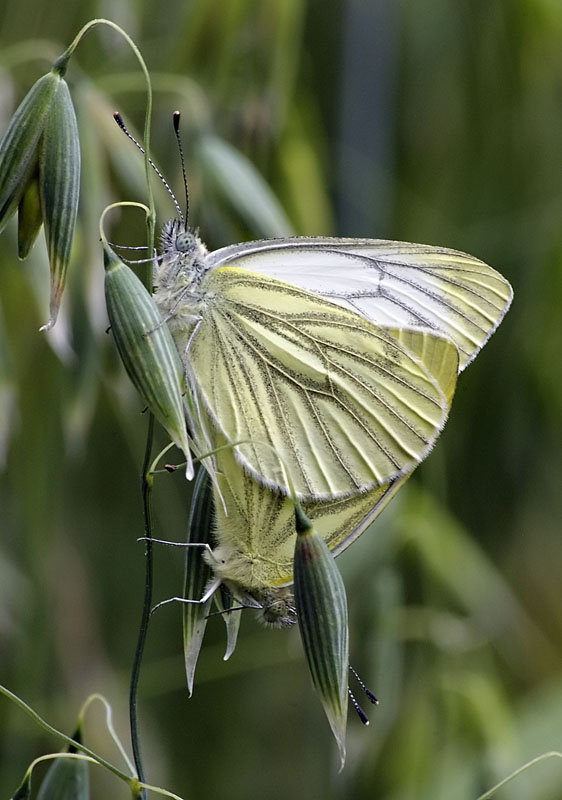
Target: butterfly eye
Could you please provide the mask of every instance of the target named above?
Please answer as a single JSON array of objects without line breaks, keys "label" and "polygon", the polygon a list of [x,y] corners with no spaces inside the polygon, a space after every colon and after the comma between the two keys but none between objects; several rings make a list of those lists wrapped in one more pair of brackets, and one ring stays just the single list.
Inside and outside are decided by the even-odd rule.
[{"label": "butterfly eye", "polygon": [[193,246],[193,235],[187,232],[182,232],[176,237],[175,244],[177,251],[184,253],[189,251]]}]

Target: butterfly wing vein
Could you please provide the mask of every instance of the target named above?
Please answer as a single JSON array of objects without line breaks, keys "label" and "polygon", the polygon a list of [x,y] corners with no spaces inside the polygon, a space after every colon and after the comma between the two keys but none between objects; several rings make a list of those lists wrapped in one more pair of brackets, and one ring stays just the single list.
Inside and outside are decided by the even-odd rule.
[{"label": "butterfly wing vein", "polygon": [[445,421],[446,404],[439,386],[422,364],[383,330],[320,297],[294,287],[237,269],[224,268],[211,271],[205,281],[206,306],[199,326],[190,343],[188,358],[192,381],[220,430],[232,441],[253,440],[237,449],[243,465],[259,479],[287,489],[275,451],[280,455],[298,492],[305,498],[335,497],[381,485],[412,469],[425,455]]}]

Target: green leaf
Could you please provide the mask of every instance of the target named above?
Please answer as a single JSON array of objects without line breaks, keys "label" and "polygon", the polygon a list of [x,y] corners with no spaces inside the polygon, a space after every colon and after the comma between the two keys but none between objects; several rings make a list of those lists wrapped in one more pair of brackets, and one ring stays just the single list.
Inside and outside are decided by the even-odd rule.
[{"label": "green leaf", "polygon": [[202,139],[199,148],[199,157],[204,170],[219,190],[244,219],[250,227],[262,236],[287,236],[293,233],[292,226],[279,202],[266,182],[251,162],[241,153],[218,137],[208,136]]}]

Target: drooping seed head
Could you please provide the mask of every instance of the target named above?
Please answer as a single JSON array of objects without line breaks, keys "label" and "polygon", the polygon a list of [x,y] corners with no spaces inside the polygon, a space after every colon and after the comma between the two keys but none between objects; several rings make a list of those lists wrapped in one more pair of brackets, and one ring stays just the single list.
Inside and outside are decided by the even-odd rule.
[{"label": "drooping seed head", "polygon": [[37,81],[17,109],[0,143],[0,233],[17,210],[18,214],[18,253],[21,259],[27,256],[42,224],[44,223],[51,274],[51,290],[49,319],[43,329],[49,329],[55,323],[65,283],[77,213],[80,181],[80,146],[75,113],[67,84],[63,77],[65,65],[61,63]]},{"label": "drooping seed head", "polygon": [[124,264],[106,243],[104,247],[106,305],[113,335],[122,361],[133,383],[156,418],[165,429],[174,443],[184,452],[187,460],[186,477],[193,478],[193,469],[183,403],[185,380],[181,361],[172,337],[151,296],[142,283],[129,267]]},{"label": "drooping seed head", "polygon": [[349,652],[347,606],[345,588],[333,556],[326,544],[297,505],[296,514],[297,538],[295,547],[294,572],[295,602],[299,627],[313,683],[318,692],[333,733],[338,744],[342,769],[345,761],[345,741],[347,714]]}]

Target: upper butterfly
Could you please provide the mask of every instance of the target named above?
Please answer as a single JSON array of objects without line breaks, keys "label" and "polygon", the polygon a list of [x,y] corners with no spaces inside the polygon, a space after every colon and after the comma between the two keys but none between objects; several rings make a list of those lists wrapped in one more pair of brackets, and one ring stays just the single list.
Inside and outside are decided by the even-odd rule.
[{"label": "upper butterfly", "polygon": [[[195,407],[203,407],[220,432],[231,442],[247,441],[236,449],[240,462],[260,483],[288,491],[276,452],[282,459],[298,494],[306,500],[334,499],[383,485],[411,471],[429,452],[446,420],[449,402],[439,381],[419,356],[415,336],[423,337],[424,349],[433,338],[442,349],[445,338],[461,371],[475,356],[501,321],[511,302],[512,290],[506,279],[481,261],[455,250],[381,240],[304,237],[263,240],[229,246],[209,253],[194,231],[173,220],[165,225],[162,235],[163,254],[154,271],[155,297],[182,355]],[[409,339],[396,336],[396,330],[407,330]]]}]

